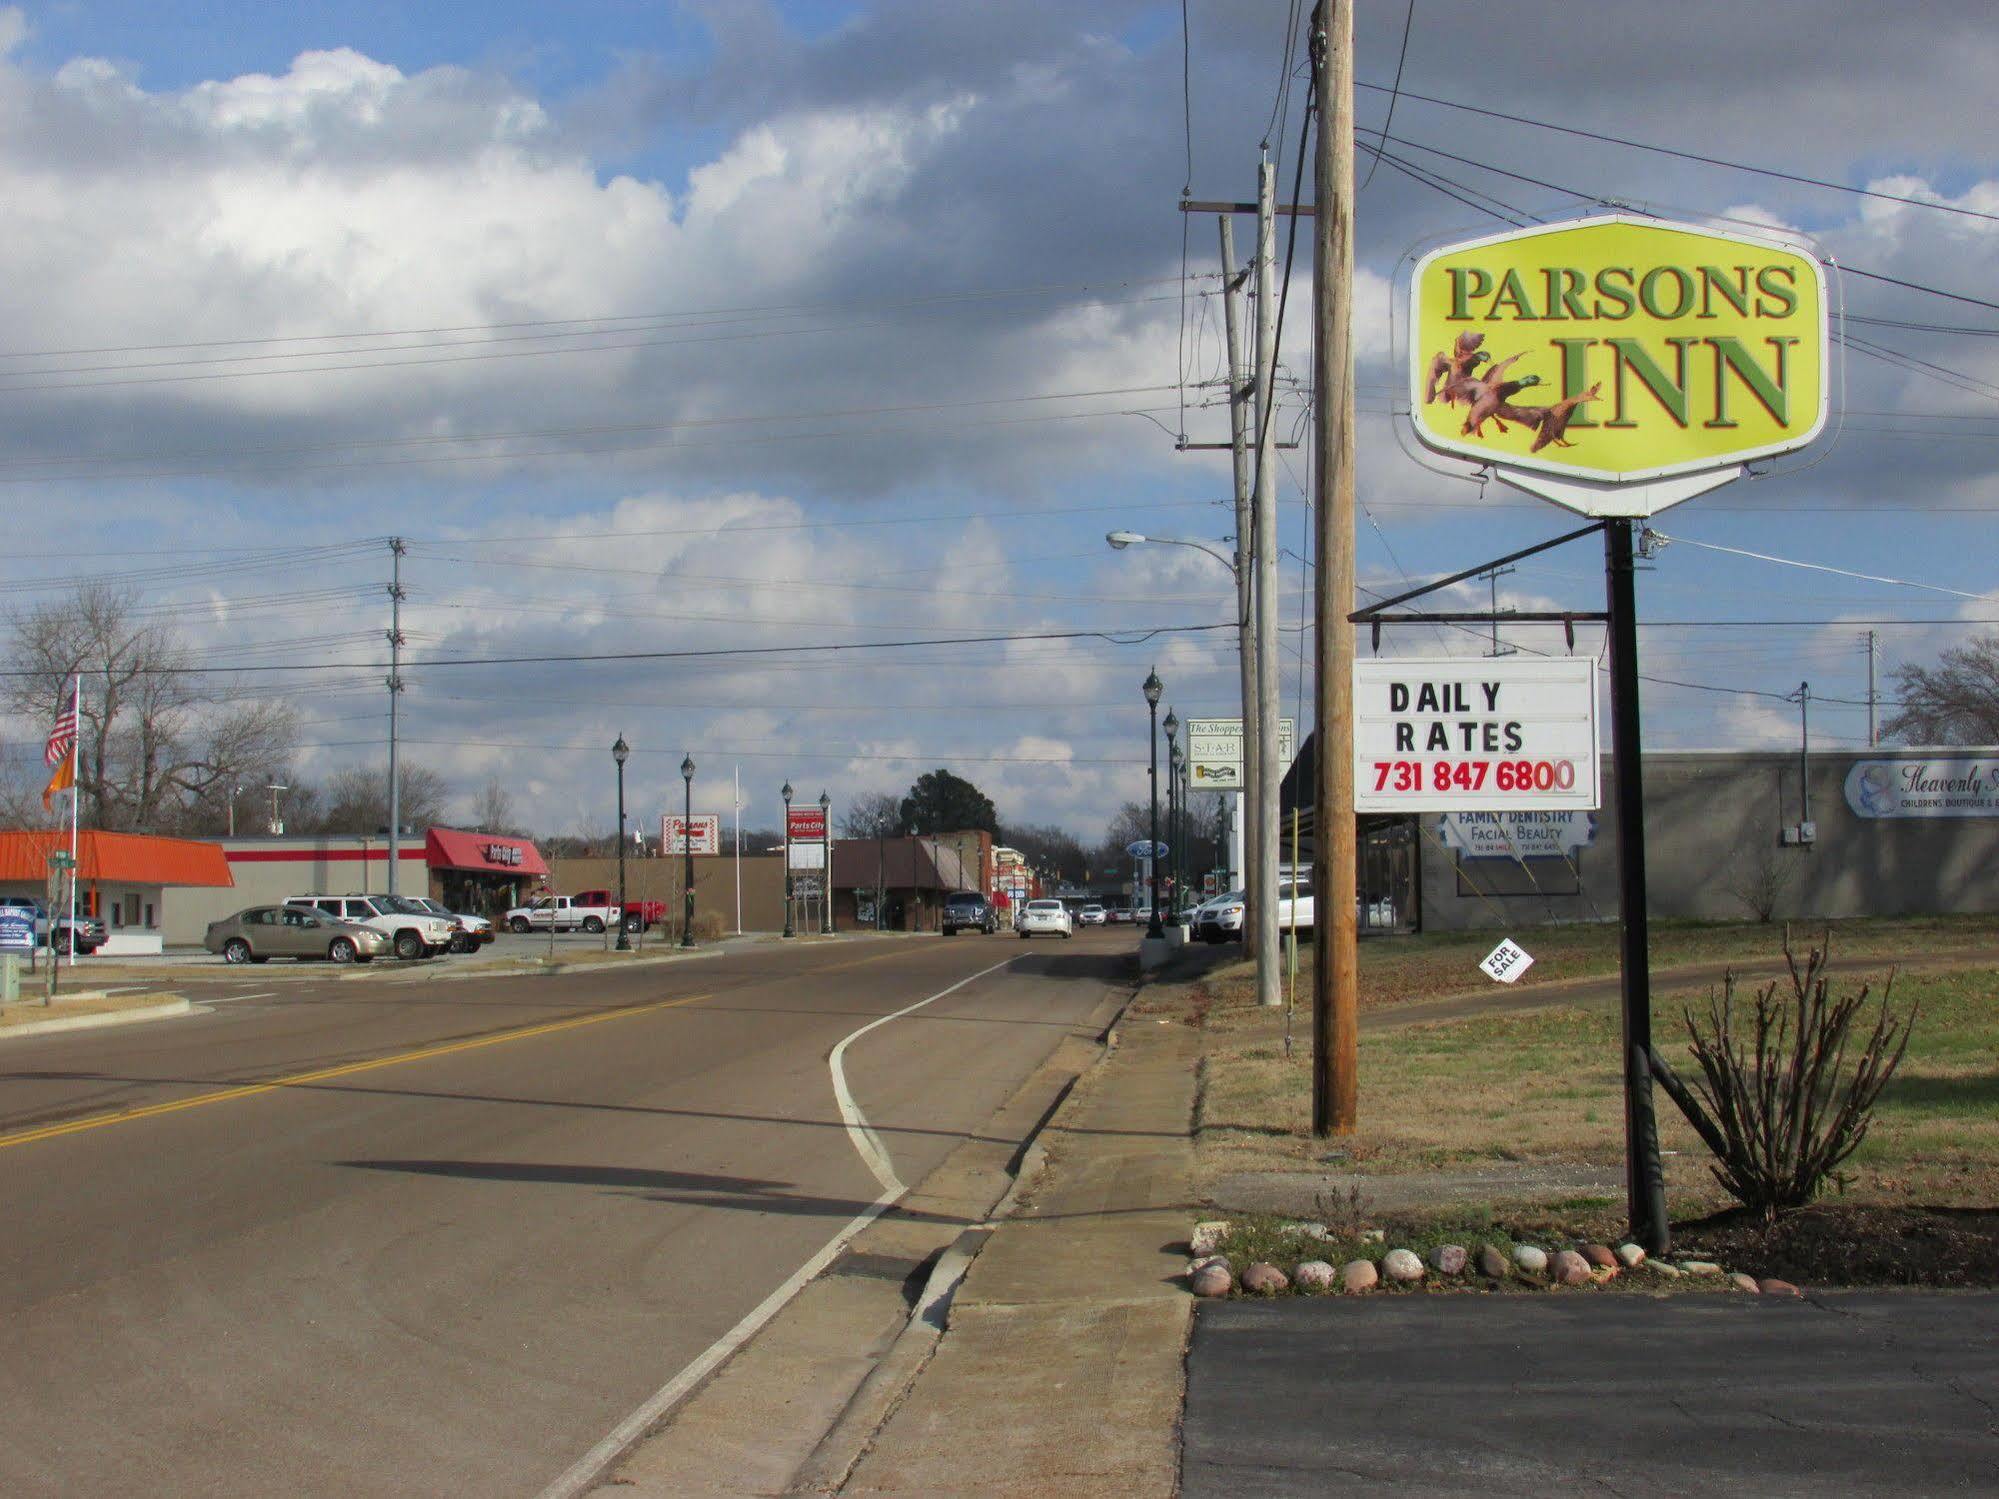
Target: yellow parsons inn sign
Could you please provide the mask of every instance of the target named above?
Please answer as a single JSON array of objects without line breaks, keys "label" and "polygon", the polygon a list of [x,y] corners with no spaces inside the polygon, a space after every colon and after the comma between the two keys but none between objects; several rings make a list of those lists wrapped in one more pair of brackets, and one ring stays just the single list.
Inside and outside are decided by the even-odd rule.
[{"label": "yellow parsons inn sign", "polygon": [[1814,255],[1772,239],[1650,219],[1611,215],[1498,235],[1435,249],[1418,261],[1412,281],[1411,404],[1416,433],[1433,449],[1486,463],[1614,483],[1720,468],[1805,446],[1823,429],[1827,407],[1827,301],[1824,271]]}]

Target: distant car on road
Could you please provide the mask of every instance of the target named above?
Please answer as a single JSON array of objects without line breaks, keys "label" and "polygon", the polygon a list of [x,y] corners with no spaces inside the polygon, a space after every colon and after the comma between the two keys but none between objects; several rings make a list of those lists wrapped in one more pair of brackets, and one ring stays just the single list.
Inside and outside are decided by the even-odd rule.
[{"label": "distant car on road", "polygon": [[952,936],[962,929],[974,929],[988,935],[996,933],[998,929],[997,913],[985,896],[976,891],[955,891],[947,895],[943,905],[940,926],[943,935]]},{"label": "distant car on road", "polygon": [[1076,914],[1077,924],[1100,926],[1107,925],[1109,915],[1101,904],[1091,903],[1083,906]]},{"label": "distant car on road", "polygon": [[1021,914],[1018,931],[1022,941],[1035,934],[1058,935],[1066,939],[1073,936],[1074,926],[1070,914],[1061,901],[1053,899],[1036,899],[1028,902]]},{"label": "distant car on road", "polygon": [[288,905],[249,908],[207,926],[203,946],[232,964],[263,963],[274,957],[330,961],[342,964],[369,961],[391,948],[392,937],[380,931],[309,907]]}]

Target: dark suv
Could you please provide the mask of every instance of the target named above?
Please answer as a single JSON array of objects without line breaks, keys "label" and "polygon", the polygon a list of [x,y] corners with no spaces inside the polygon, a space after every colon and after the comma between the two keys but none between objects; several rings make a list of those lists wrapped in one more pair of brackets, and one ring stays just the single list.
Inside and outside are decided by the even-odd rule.
[{"label": "dark suv", "polygon": [[986,897],[975,891],[958,891],[947,895],[942,909],[941,930],[943,935],[952,936],[962,929],[976,929],[990,936],[998,931],[998,920],[996,912]]}]

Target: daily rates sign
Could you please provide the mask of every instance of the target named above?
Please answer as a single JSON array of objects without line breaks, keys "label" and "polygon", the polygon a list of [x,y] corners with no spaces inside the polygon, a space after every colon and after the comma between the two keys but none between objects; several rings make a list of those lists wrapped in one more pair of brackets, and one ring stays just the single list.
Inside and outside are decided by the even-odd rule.
[{"label": "daily rates sign", "polygon": [[[1805,446],[1823,429],[1827,411],[1827,295],[1823,268],[1813,254],[1775,238],[1612,214],[1441,246],[1418,260],[1412,279],[1411,396],[1415,434],[1431,448],[1507,470],[1537,472],[1581,482],[1577,490],[1653,488],[1664,478],[1720,469]],[[1606,496],[1601,510],[1563,498],[1586,513],[1649,514]]]},{"label": "daily rates sign", "polygon": [[1459,811],[1594,810],[1600,805],[1596,670],[1592,658],[1445,658],[1365,658],[1354,664],[1355,791],[1357,811],[1399,813]]}]

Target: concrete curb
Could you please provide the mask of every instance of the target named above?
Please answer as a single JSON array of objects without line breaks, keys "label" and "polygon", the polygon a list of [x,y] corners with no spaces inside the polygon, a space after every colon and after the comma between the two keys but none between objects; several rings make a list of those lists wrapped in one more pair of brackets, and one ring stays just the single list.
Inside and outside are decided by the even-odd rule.
[{"label": "concrete curb", "polygon": [[938,1258],[906,1326],[855,1391],[841,1415],[792,1478],[786,1492],[794,1494],[837,1494],[865,1453],[874,1436],[890,1418],[915,1383],[947,1329],[949,1306],[992,1229],[980,1227],[966,1229]]},{"label": "concrete curb", "polygon": [[[186,998],[175,996],[157,1004],[89,1014],[53,1018],[0,1028],[0,1042],[17,1038],[164,1019],[192,1013],[193,1005]],[[69,996],[73,999],[85,996]]]},{"label": "concrete curb", "polygon": [[[1120,995],[1098,1032],[1099,1054],[1063,1085],[1054,1103],[1023,1146],[1010,1183],[982,1224],[968,1228],[940,1255],[905,1326],[856,1390],[842,1413],[794,1475],[785,1492],[800,1495],[837,1493],[912,1389],[948,1328],[950,1305],[981,1250],[1016,1207],[1021,1194],[1039,1179],[1048,1161],[1044,1137],[1067,1110],[1078,1086],[1110,1060],[1117,1050],[1117,1025],[1136,996],[1136,990]],[[1028,1091],[1037,1079],[1032,1076],[1016,1093]]]}]

